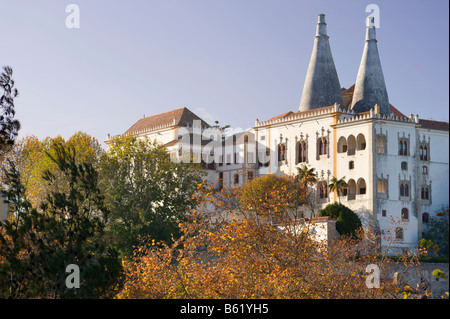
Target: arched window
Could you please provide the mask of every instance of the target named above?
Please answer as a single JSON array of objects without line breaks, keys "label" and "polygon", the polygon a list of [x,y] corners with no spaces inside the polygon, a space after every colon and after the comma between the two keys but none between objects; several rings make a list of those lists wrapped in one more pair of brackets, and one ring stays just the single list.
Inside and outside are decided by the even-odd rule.
[{"label": "arched window", "polygon": [[423,159],[424,161],[428,161],[428,151],[427,146],[424,146],[423,151]]},{"label": "arched window", "polygon": [[409,197],[409,185],[407,184],[405,184],[404,194],[406,194],[403,196],[408,197]]},{"label": "arched window", "polygon": [[356,138],[352,135],[350,135],[347,140],[348,147],[347,154],[348,155],[355,155],[356,145]]},{"label": "arched window", "polygon": [[409,212],[407,208],[403,208],[401,212],[402,214],[402,220],[408,220],[409,218]]},{"label": "arched window", "polygon": [[421,162],[422,160],[423,162],[424,156],[424,151],[423,146],[420,146],[419,153]]},{"label": "arched window", "polygon": [[405,194],[404,185],[402,184],[400,184],[400,196],[405,196]]},{"label": "arched window", "polygon": [[424,199],[428,200],[429,198],[429,192],[428,187],[425,187],[425,195]]},{"label": "arched window", "polygon": [[363,134],[358,134],[357,139],[357,150],[364,150],[366,147],[366,142],[365,138]]},{"label": "arched window", "polygon": [[356,190],[357,186],[355,181],[352,179],[350,179],[347,184],[348,184],[348,189],[347,200],[354,200],[356,196]]},{"label": "arched window", "polygon": [[339,139],[338,144],[338,153],[343,153],[347,152],[347,142],[345,138],[346,137],[341,136]]},{"label": "arched window", "polygon": [[422,222],[425,224],[429,222],[429,213],[425,212],[422,214]]},{"label": "arched window", "polygon": [[357,194],[361,195],[366,194],[366,184],[364,179],[362,178],[360,178],[357,183]]},{"label": "arched window", "polygon": [[323,143],[323,154],[327,154],[327,150],[328,142],[326,138]]}]

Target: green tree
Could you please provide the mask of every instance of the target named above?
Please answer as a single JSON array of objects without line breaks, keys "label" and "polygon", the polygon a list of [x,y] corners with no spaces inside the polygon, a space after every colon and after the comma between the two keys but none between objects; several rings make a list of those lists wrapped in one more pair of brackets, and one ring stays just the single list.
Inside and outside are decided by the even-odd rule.
[{"label": "green tree", "polygon": [[[20,180],[20,175],[13,162],[9,163],[11,168],[6,174],[6,179],[8,202],[14,213],[8,220],[1,224],[0,249],[3,260],[0,267],[1,291],[2,297],[22,298],[96,298],[113,296],[115,287],[120,287],[122,267],[116,251],[111,248],[105,236],[105,230],[109,217],[109,213],[104,202],[104,197],[98,187],[98,174],[91,163],[78,163],[75,148],[57,143],[47,155],[57,165],[57,171],[45,170],[42,179],[51,186],[57,181],[57,175],[65,179],[68,186],[66,189],[54,188],[46,194],[39,211],[27,200],[25,188]],[[68,275],[65,271],[68,264],[76,264],[80,270],[80,288],[70,289],[66,287],[65,280]]]},{"label": "green tree", "polygon": [[340,196],[342,192],[348,185],[345,181],[345,177],[343,177],[340,179],[338,179],[334,176],[333,176],[329,185],[329,189],[334,192],[336,190],[339,202],[340,204]]},{"label": "green tree", "polygon": [[319,216],[328,216],[336,220],[336,229],[341,236],[346,236],[356,238],[358,232],[361,228],[362,224],[357,214],[350,209],[344,205],[340,203],[334,203],[328,205],[323,209],[319,212]]},{"label": "green tree", "polygon": [[[57,165],[50,157],[46,155],[48,153],[53,156],[55,152],[55,146],[62,144],[75,150],[75,159],[78,164],[83,163],[90,163],[94,168],[98,167],[99,160],[103,151],[97,139],[83,132],[77,132],[67,140],[59,136],[53,138],[47,137],[41,140],[34,136],[27,136],[17,141],[5,158],[1,161],[2,167],[7,168],[12,160],[21,177],[21,181],[24,185],[26,190],[26,195],[31,204],[39,210],[40,205],[49,191],[56,189],[68,189],[67,181],[58,169]],[[43,172],[49,170],[55,174],[55,179],[52,184],[46,183],[43,179]],[[0,172],[0,186],[4,178]]]},{"label": "green tree", "polygon": [[303,166],[297,168],[297,172],[296,179],[297,179],[306,186],[310,186],[316,183],[317,179],[317,173],[315,172],[315,168],[307,168],[309,167],[305,165],[301,165]]},{"label": "green tree", "polygon": [[179,230],[178,224],[184,221],[190,209],[195,208],[197,201],[193,196],[202,183],[203,177],[206,172],[199,164],[185,163],[176,163],[171,160],[166,148],[147,139],[141,139],[131,136],[115,138],[109,142],[108,151],[101,157],[101,164],[102,186],[107,197],[107,202],[111,211],[111,223],[109,227],[109,233],[112,241],[123,255],[131,255],[133,247],[139,244],[138,237],[149,235],[157,241],[171,242],[173,236],[178,238]]},{"label": "green tree", "polygon": [[425,231],[424,238],[431,241],[439,247],[439,255],[445,256],[449,256],[449,210],[447,206],[447,208],[443,207],[433,216],[429,220],[425,227]]},{"label": "green tree", "polygon": [[14,80],[12,79],[13,71],[11,67],[5,66],[2,73],[0,75],[0,157],[10,149],[17,137],[20,126],[20,122],[15,118],[14,100],[18,95],[18,90],[14,86]]}]

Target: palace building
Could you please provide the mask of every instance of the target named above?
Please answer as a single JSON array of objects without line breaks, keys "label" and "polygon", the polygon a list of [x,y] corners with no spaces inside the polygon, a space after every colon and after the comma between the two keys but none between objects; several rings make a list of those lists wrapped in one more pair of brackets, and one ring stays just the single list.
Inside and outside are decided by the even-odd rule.
[{"label": "palace building", "polygon": [[[180,157],[185,151],[203,155],[202,160],[208,169],[208,180],[217,188],[241,185],[250,179],[268,174],[296,174],[297,168],[303,165],[314,168],[318,174],[315,195],[317,207],[321,208],[338,200],[358,214],[364,226],[375,225],[385,238],[381,245],[387,246],[390,238],[394,239],[390,246],[397,250],[416,248],[428,221],[440,209],[449,204],[449,124],[445,122],[419,119],[419,115],[405,114],[390,104],[379,57],[375,26],[370,22],[366,28],[365,44],[355,84],[347,89],[341,88],[330,48],[324,14],[319,14],[313,49],[298,110],[289,111],[264,121],[256,120],[254,127],[249,130],[223,138],[220,133],[187,108],[182,108],[138,120],[125,134],[150,137],[164,144],[175,157]],[[348,185],[339,198],[337,193],[327,191],[332,176],[344,178]]]}]

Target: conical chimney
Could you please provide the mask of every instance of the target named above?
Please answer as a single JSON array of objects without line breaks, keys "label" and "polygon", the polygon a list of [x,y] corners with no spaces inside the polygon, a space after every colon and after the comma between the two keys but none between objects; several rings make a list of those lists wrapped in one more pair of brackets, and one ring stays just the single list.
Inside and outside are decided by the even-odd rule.
[{"label": "conical chimney", "polygon": [[314,39],[314,45],[305,81],[299,109],[299,111],[306,111],[317,108],[334,105],[336,103],[344,106],[340,84],[332,56],[327,33],[324,14],[319,14],[316,35]]},{"label": "conical chimney", "polygon": [[366,28],[366,36],[364,49],[355,85],[354,92],[350,108],[357,113],[369,111],[372,108],[377,104],[381,114],[389,114],[390,112],[389,100],[383,74],[377,46],[374,18],[372,16]]}]

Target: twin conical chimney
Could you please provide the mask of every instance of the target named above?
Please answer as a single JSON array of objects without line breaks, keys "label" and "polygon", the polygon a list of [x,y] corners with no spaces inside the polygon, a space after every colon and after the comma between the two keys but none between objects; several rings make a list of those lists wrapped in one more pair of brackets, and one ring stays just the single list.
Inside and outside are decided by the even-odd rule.
[{"label": "twin conical chimney", "polygon": [[390,108],[388,96],[378,52],[375,29],[374,18],[371,18],[366,29],[366,36],[364,49],[355,85],[352,101],[350,107],[353,110],[358,113],[368,111],[377,104],[379,112],[383,114],[390,114]]},{"label": "twin conical chimney", "polygon": [[307,72],[300,104],[299,111],[306,111],[317,108],[334,105],[336,103],[344,106],[340,84],[332,56],[326,29],[325,14],[319,14],[317,27],[312,54]]},{"label": "twin conical chimney", "polygon": [[[313,50],[308,68],[300,104],[299,111],[307,111],[313,109],[337,104],[344,105],[340,84],[332,56],[326,29],[325,14],[319,14],[317,28]],[[377,46],[374,18],[372,17],[367,22],[365,45],[356,81],[352,101],[349,108],[358,113],[368,111],[378,105],[379,112],[383,114],[390,114],[390,106]]]}]

